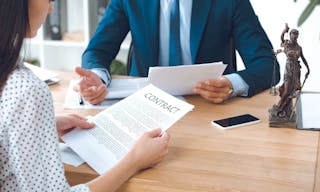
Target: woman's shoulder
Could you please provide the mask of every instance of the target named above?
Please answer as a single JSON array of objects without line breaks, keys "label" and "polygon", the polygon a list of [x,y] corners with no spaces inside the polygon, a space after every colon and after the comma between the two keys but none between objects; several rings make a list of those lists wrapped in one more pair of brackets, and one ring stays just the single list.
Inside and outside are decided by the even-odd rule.
[{"label": "woman's shoulder", "polygon": [[20,64],[9,76],[3,89],[0,96],[0,119],[6,120],[0,123],[7,124],[14,121],[19,117],[24,116],[23,118],[31,114],[35,111],[42,111],[46,110],[53,111],[52,104],[52,98],[51,93],[47,85],[34,75],[32,71]]},{"label": "woman's shoulder", "polygon": [[8,78],[6,86],[13,88],[17,88],[21,90],[21,91],[26,90],[28,90],[34,88],[41,88],[46,90],[48,89],[47,85],[36,76],[32,71],[22,64],[19,64],[18,66],[12,73]]},{"label": "woman's shoulder", "polygon": [[2,94],[2,100],[6,98],[10,100],[25,100],[30,99],[29,96],[31,95],[35,96],[36,93],[37,98],[41,98],[45,99],[49,97],[51,97],[51,93],[47,85],[42,81],[29,69],[23,65],[19,65],[10,75],[7,80],[6,84],[3,89]]}]

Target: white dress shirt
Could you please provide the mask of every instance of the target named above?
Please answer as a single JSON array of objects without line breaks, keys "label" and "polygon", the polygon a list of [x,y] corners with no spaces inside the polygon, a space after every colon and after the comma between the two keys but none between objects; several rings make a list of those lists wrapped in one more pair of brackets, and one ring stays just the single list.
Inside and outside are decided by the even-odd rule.
[{"label": "white dress shirt", "polygon": [[[188,65],[192,64],[192,61],[190,47],[190,36],[192,5],[192,0],[179,0],[180,22],[180,39],[182,59],[184,65]],[[160,49],[159,54],[159,66],[168,66],[169,62],[169,55],[170,23],[170,12],[172,4],[174,0],[160,0],[160,20],[159,25],[160,33],[159,31],[160,36],[159,38],[160,40],[159,45]]]},{"label": "white dress shirt", "polygon": [[[180,40],[181,46],[182,60],[184,65],[188,65],[192,64],[192,60],[190,48],[190,32],[191,26],[192,6],[193,0],[179,0],[180,22]],[[169,41],[170,37],[169,38],[170,32],[170,12],[172,4],[174,0],[160,0],[160,20],[159,25],[160,43],[159,48],[160,46],[159,55],[159,66],[168,66],[169,62],[169,45],[170,45]],[[239,75],[234,73],[235,74],[224,75],[231,83],[233,87],[233,92],[231,96],[236,96],[238,95],[243,96],[247,96],[249,87],[245,81]]]},{"label": "white dress shirt", "polygon": [[[191,24],[192,8],[193,0],[179,0],[180,22],[180,37],[182,60],[184,65],[188,65],[193,64],[192,61],[190,46],[190,34]],[[170,11],[173,0],[160,0],[160,10],[159,33],[159,66],[169,66],[169,44],[170,26]],[[240,75],[233,73],[233,74],[224,75],[231,83],[233,87],[233,91],[231,97],[238,96],[247,96],[249,87],[247,83],[242,79]],[[108,84],[109,84],[110,80],[110,76],[108,72],[104,69],[93,69],[94,72]]]}]

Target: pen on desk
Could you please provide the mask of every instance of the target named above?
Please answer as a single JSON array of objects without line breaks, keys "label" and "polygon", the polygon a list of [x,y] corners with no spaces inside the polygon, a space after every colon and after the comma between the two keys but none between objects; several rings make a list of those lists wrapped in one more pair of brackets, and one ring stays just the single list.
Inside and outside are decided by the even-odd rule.
[{"label": "pen on desk", "polygon": [[79,95],[79,104],[82,105],[84,104],[84,100],[83,100],[82,96]]}]

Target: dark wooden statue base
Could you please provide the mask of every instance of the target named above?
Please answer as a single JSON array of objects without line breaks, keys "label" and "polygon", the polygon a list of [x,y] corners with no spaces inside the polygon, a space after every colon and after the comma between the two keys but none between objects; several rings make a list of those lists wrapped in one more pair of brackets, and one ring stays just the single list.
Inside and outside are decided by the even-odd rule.
[{"label": "dark wooden statue base", "polygon": [[285,115],[283,116],[279,115],[278,107],[275,105],[274,104],[273,108],[269,109],[269,127],[276,128],[295,128],[297,127],[296,120],[296,115],[294,111],[292,115]]}]

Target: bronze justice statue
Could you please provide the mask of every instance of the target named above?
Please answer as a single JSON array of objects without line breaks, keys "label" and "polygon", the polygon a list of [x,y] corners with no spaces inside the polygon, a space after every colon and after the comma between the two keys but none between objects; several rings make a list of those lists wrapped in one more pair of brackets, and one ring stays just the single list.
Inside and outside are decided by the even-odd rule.
[{"label": "bronze justice statue", "polygon": [[[304,56],[301,48],[297,41],[299,34],[298,30],[294,29],[290,30],[290,39],[284,39],[284,36],[289,30],[287,23],[281,35],[281,47],[283,47],[283,50],[277,50],[275,53],[276,55],[282,52],[286,54],[287,59],[286,62],[284,78],[283,83],[279,89],[280,101],[269,110],[269,123],[270,127],[296,127],[296,120],[295,107],[293,104],[293,99],[298,97],[303,86],[310,72],[308,64]],[[306,72],[305,77],[302,86],[300,80],[301,67],[299,59],[300,57],[307,69],[307,74]]]}]

